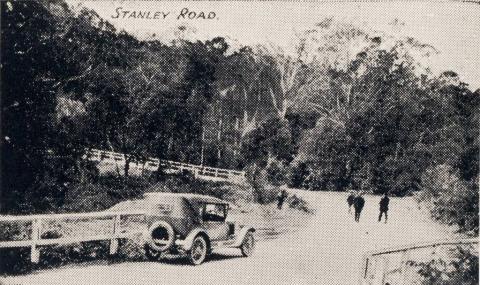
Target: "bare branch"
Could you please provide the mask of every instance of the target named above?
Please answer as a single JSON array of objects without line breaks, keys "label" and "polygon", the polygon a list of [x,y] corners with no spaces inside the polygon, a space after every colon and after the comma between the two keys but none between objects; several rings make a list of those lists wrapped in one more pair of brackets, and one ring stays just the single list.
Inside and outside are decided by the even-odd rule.
[{"label": "bare branch", "polygon": [[272,88],[269,88],[269,92],[271,96],[272,102],[274,107],[277,112],[278,115],[281,115],[282,113],[278,107],[275,96],[273,92]]}]

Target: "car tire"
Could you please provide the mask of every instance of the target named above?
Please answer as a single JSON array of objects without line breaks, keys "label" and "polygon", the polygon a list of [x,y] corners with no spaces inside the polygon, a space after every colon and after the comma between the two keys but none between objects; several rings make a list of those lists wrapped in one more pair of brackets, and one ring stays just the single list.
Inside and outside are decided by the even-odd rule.
[{"label": "car tire", "polygon": [[208,250],[208,245],[206,240],[203,236],[199,235],[193,240],[191,248],[189,254],[189,259],[192,265],[198,265],[202,264],[205,260],[207,256]]},{"label": "car tire", "polygon": [[[172,226],[168,223],[164,221],[159,221],[154,223],[153,223],[148,230],[147,239],[147,243],[150,247],[150,248],[155,250],[159,252],[167,251],[169,249],[174,245],[175,241],[175,233]],[[154,232],[159,229],[163,229],[168,237],[165,241],[162,238],[162,242],[160,245],[158,240],[156,240],[154,236]]]},{"label": "car tire", "polygon": [[162,254],[162,252],[160,251],[158,251],[150,247],[150,245],[146,244],[145,243],[144,248],[145,255],[149,261],[157,261],[161,260]]},{"label": "car tire", "polygon": [[255,240],[253,235],[252,232],[247,232],[240,247],[242,255],[242,256],[247,257],[251,256],[253,253],[255,246]]}]

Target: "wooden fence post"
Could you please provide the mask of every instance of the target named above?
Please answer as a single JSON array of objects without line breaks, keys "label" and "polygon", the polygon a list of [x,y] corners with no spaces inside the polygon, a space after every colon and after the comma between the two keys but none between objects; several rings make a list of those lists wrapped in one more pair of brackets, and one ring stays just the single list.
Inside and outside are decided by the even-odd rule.
[{"label": "wooden fence post", "polygon": [[403,285],[406,284],[407,276],[408,261],[409,257],[410,256],[409,251],[405,251],[402,253],[401,262],[401,283],[399,284]]},{"label": "wooden fence post", "polygon": [[41,237],[41,219],[36,219],[32,220],[32,231],[31,242],[32,240],[31,249],[31,262],[34,263],[39,263],[40,252],[38,248],[37,247],[37,243],[38,241]]},{"label": "wooden fence post", "polygon": [[386,278],[387,278],[387,274],[388,270],[389,262],[388,258],[384,256],[383,259],[383,265],[382,263],[383,268],[381,269],[383,269],[382,276],[382,280],[381,284],[385,284]]},{"label": "wooden fence post", "polygon": [[111,239],[110,243],[110,247],[109,251],[110,255],[112,255],[116,254],[118,250],[119,244],[118,238],[116,238],[116,234],[119,233],[120,233],[120,227],[121,215],[115,215],[113,221],[114,222],[113,229],[113,233],[114,237]]}]

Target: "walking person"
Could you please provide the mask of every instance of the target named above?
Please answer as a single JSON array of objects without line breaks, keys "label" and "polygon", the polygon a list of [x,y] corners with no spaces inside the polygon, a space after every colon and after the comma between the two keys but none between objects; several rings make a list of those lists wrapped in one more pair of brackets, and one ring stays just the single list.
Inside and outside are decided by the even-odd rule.
[{"label": "walking person", "polygon": [[364,197],[363,199],[363,194],[361,191],[360,194],[354,198],[354,203],[355,217],[355,221],[358,222],[359,222],[360,216],[364,206],[365,202]]},{"label": "walking person", "polygon": [[378,220],[378,222],[380,222],[382,218],[383,214],[385,214],[385,223],[387,223],[388,217],[388,212],[389,200],[387,192],[386,191],[384,195],[381,199],[379,203],[380,207],[380,212]]},{"label": "walking person", "polygon": [[353,191],[348,192],[350,193],[348,197],[347,198],[348,208],[349,206],[348,210],[348,213],[351,213],[351,208],[354,202],[355,196],[353,192]]},{"label": "walking person", "polygon": [[277,196],[277,207],[278,209],[282,209],[283,204],[288,195],[287,194],[286,190],[283,190],[279,192]]}]

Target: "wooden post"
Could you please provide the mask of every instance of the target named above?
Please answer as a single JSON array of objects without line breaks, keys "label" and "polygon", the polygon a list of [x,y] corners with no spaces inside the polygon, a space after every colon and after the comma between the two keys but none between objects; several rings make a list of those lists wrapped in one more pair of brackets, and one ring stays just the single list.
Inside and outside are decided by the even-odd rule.
[{"label": "wooden post", "polygon": [[385,255],[383,258],[383,265],[382,280],[381,284],[385,284],[385,281],[387,276],[389,261],[387,257]]},{"label": "wooden post", "polygon": [[31,242],[32,240],[31,249],[31,262],[34,263],[39,263],[40,252],[38,248],[37,247],[37,243],[39,239],[40,241],[41,235],[41,219],[34,219],[32,222],[32,229]]},{"label": "wooden post", "polygon": [[401,262],[401,281],[400,285],[402,285],[406,284],[407,274],[407,270],[408,264],[407,264],[410,254],[409,256],[409,251],[405,251],[402,253]]},{"label": "wooden post", "polygon": [[[368,280],[368,273],[367,275],[369,268],[369,259],[365,256],[363,256],[362,259],[362,269],[360,273],[359,284],[360,285],[364,285],[364,280]],[[369,284],[367,283],[365,283],[365,284]]]},{"label": "wooden post", "polygon": [[110,249],[109,251],[110,255],[113,255],[117,253],[119,244],[117,237],[116,239],[116,234],[120,232],[120,226],[121,216],[119,215],[115,215],[113,221],[114,222],[113,227],[113,237],[110,242]]}]

